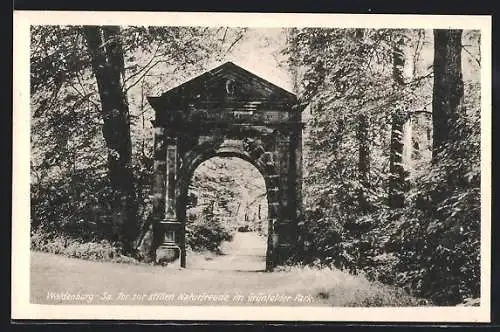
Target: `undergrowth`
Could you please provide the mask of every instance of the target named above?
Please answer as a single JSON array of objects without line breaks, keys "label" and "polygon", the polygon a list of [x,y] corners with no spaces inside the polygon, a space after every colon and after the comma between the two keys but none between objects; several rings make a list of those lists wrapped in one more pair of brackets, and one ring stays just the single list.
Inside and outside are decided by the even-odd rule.
[{"label": "undergrowth", "polygon": [[405,292],[403,289],[368,280],[363,274],[353,275],[341,270],[332,267],[316,265],[295,265],[293,266],[281,266],[275,270],[278,272],[291,272],[297,275],[297,282],[295,286],[286,286],[290,289],[296,287],[297,291],[306,284],[309,290],[313,290],[314,295],[317,299],[325,301],[334,306],[360,307],[409,306],[428,306],[433,305],[430,300],[415,297]]},{"label": "undergrowth", "polygon": [[107,240],[103,240],[92,242],[70,237],[66,235],[46,233],[39,229],[32,231],[31,238],[31,250],[61,255],[69,257],[95,261],[103,261],[119,263],[139,264],[140,262],[129,256],[124,255],[119,247]]}]

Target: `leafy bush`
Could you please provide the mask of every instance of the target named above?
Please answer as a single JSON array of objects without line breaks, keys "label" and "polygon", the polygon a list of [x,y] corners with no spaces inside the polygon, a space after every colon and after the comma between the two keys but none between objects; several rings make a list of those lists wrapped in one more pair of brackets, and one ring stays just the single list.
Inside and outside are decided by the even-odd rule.
[{"label": "leafy bush", "polygon": [[218,253],[220,244],[224,241],[232,241],[232,230],[223,224],[220,219],[216,217],[211,213],[209,207],[203,210],[200,219],[195,215],[191,215],[186,225],[186,243],[188,248],[195,251],[202,251],[206,250]]},{"label": "leafy bush", "polygon": [[93,242],[87,242],[81,239],[74,238],[70,236],[47,232],[41,228],[40,228],[31,233],[31,250],[63,255],[69,257],[95,261],[108,261],[118,263],[131,263],[138,264],[139,262],[132,258],[123,254],[119,246],[108,241],[104,240]]},{"label": "leafy bush", "polygon": [[[105,165],[97,165],[71,169],[54,166],[44,172],[38,172],[32,169],[32,176],[39,179],[31,183],[31,228],[32,234],[45,234],[50,237],[58,236],[86,243],[100,242],[104,240],[122,246],[119,242],[121,235],[120,218],[114,217],[113,208],[110,203],[112,199],[111,191]],[[146,167],[147,160],[135,161],[134,168],[136,176],[136,185],[137,201],[139,206],[137,220],[142,229],[146,223],[147,215],[151,209],[151,202],[147,195],[150,190],[148,186],[150,175]]]},{"label": "leafy bush", "polygon": [[[418,293],[433,299],[437,304],[459,304],[467,298],[477,298],[480,294],[480,196],[479,183],[459,186],[443,186],[439,175],[450,174],[437,164],[434,170],[421,179],[420,194],[414,205],[407,208],[399,221],[398,227],[393,230],[389,244],[398,254],[400,261],[395,269],[399,272],[398,284],[406,285]],[[446,191],[446,195],[441,194]]]},{"label": "leafy bush", "polygon": [[[349,215],[325,216],[329,211],[317,211],[306,215],[305,230],[304,234],[307,262],[313,264],[319,260],[323,264],[331,264],[338,268],[347,270],[352,273],[362,273],[369,279],[400,286],[410,294],[432,300],[437,305],[461,304],[466,299],[478,298],[480,294],[480,199],[478,187],[472,186],[465,188],[446,188],[448,194],[446,198],[434,205],[425,201],[426,193],[432,194],[433,187],[430,179],[419,179],[423,185],[414,188],[408,195],[416,197],[403,209],[391,210],[387,208],[365,215]],[[432,173],[428,173],[425,177],[433,177]]]}]

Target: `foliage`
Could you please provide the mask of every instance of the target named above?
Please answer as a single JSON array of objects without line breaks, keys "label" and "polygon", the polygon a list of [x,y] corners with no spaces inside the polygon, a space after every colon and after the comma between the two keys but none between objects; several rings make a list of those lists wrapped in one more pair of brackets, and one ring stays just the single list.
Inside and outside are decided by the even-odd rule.
[{"label": "foliage", "polygon": [[213,214],[209,207],[206,207],[202,213],[201,218],[191,215],[186,225],[186,243],[189,248],[195,251],[201,251],[206,250],[215,252],[219,252],[219,246],[224,241],[230,241],[232,238],[232,230],[225,225],[223,225],[220,219]]},{"label": "foliage", "polygon": [[[432,297],[439,303],[458,303],[467,298],[479,298],[480,256],[480,185],[479,112],[477,93],[478,89],[472,89],[469,85],[468,92],[469,96],[476,97],[476,101],[465,105],[469,110],[469,117],[457,119],[456,125],[463,140],[449,143],[455,148],[444,147],[444,151],[436,157],[438,161],[429,172],[420,176],[412,193],[415,198],[414,208],[404,212],[403,218],[413,218],[418,222],[408,223],[392,235],[399,240],[395,242],[399,250],[404,250],[405,254],[401,256],[400,269],[412,262],[415,267],[419,266],[420,270],[415,276],[407,276],[408,281],[414,282],[418,280],[416,289],[427,296]],[[455,181],[449,182],[450,174],[456,175]],[[416,244],[414,239],[420,239]],[[405,231],[407,236],[402,236]]]},{"label": "foliage", "polygon": [[[304,134],[304,152],[305,172],[304,255],[312,265],[315,261],[365,275],[369,278],[402,287],[412,294],[430,299],[440,305],[460,303],[466,299],[479,297],[480,162],[479,131],[480,106],[477,63],[469,61],[470,66],[475,65],[465,82],[464,104],[465,112],[454,123],[461,139],[449,143],[450,147],[444,147],[442,155],[434,156],[438,162],[431,165],[429,156],[431,145],[425,138],[433,124],[422,117],[432,99],[432,68],[422,55],[422,51],[432,46],[432,32],[424,31],[333,29],[290,29],[289,40],[291,45],[285,51],[290,57],[289,63],[294,69],[300,97],[309,104],[310,115]],[[409,141],[402,142],[414,160],[402,160],[409,175],[404,208],[390,208],[388,203],[391,124],[393,112],[402,109],[412,121],[415,132]],[[402,86],[397,87],[392,84],[392,44],[400,38],[404,39],[406,64],[413,74],[406,74]],[[361,182],[358,155],[361,143],[356,133],[360,114],[368,118],[369,165],[367,182]],[[360,190],[364,193],[369,205],[368,210],[362,208],[355,196]],[[476,45],[477,34],[466,33],[471,45]],[[449,182],[450,174],[457,180]]]},{"label": "foliage", "polygon": [[139,262],[128,256],[124,255],[120,247],[106,240],[96,241],[88,241],[77,238],[73,236],[63,235],[56,233],[51,233],[46,230],[39,228],[31,233],[31,250],[67,256],[69,257],[95,261],[106,261],[118,263],[127,263],[138,264]]},{"label": "foliage", "polygon": [[215,157],[205,161],[196,168],[190,183],[189,192],[190,202],[188,206],[187,241],[189,247],[195,251],[208,250],[217,252],[220,244],[231,239],[233,232],[242,230],[255,231],[263,228],[263,220],[267,219],[267,213],[262,211],[261,220],[257,218],[259,204],[262,210],[266,208],[265,186],[263,177],[257,169],[246,161],[238,158],[225,158]]},{"label": "foliage", "polygon": [[188,213],[202,215],[204,210],[210,211],[229,229],[244,229],[248,231],[261,231],[264,235],[267,231],[267,199],[264,179],[261,173],[250,163],[237,157],[215,157],[207,160],[197,167],[190,182],[189,193],[192,202],[188,206]]},{"label": "foliage", "polygon": [[[31,51],[30,55],[31,71],[31,188],[32,230],[54,232],[87,241],[115,240],[117,222],[112,216],[116,209],[110,206],[111,197],[107,156],[110,152],[103,138],[103,116],[96,82],[91,69],[91,58],[85,44],[82,26],[55,26],[45,25],[31,27]],[[122,90],[127,97],[132,145],[132,168],[138,208],[137,224],[143,229],[147,228],[151,207],[149,196],[152,167],[152,108],[147,104],[146,96],[159,94],[206,68],[207,64],[220,59],[241,39],[245,29],[186,27],[140,27],[128,26],[121,29],[120,36],[123,41],[124,73]]]}]

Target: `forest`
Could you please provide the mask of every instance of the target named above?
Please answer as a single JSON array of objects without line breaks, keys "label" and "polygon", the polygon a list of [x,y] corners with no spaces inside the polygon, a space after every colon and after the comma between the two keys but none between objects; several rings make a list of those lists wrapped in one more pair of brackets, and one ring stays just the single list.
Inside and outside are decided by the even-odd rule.
[{"label": "forest", "polygon": [[[303,151],[304,155],[303,212],[300,229],[304,245],[301,253],[289,265],[328,266],[402,288],[412,295],[428,299],[437,305],[453,305],[476,301],[480,297],[481,155],[481,76],[481,34],[476,30],[295,28],[277,29],[115,26],[44,26],[31,27],[30,64],[31,148],[31,249],[90,259],[120,261],[149,260],[141,249],[147,227],[151,221],[151,183],[153,163],[153,111],[145,97],[156,96],[221,63],[244,54],[258,63],[266,54],[274,66],[289,76],[293,91],[308,108],[304,112]],[[236,209],[234,202],[251,205],[250,228],[265,229],[261,224],[266,217],[260,210],[265,203],[263,184],[254,188],[255,181],[241,181],[237,179],[259,177],[257,170],[230,167],[230,161],[210,159],[200,166],[191,183],[191,207],[187,229],[190,250],[216,250],[222,241],[229,240],[239,224],[224,222]]]}]

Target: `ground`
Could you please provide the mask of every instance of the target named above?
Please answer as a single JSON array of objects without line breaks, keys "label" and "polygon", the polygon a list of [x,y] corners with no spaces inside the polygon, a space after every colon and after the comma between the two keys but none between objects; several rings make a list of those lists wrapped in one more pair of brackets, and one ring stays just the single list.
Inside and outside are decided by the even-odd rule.
[{"label": "ground", "polygon": [[326,269],[295,268],[271,273],[264,272],[266,240],[254,232],[236,233],[232,242],[222,244],[222,255],[200,254],[192,254],[188,256],[187,269],[171,266],[166,267],[142,264],[138,265],[88,261],[39,252],[31,252],[31,303],[60,304],[129,304],[178,305],[182,304],[201,305],[278,305],[303,306],[307,305],[322,306],[326,305],[345,306],[417,305],[422,303],[404,294],[399,290],[372,283],[359,276],[353,276],[341,271]]}]

